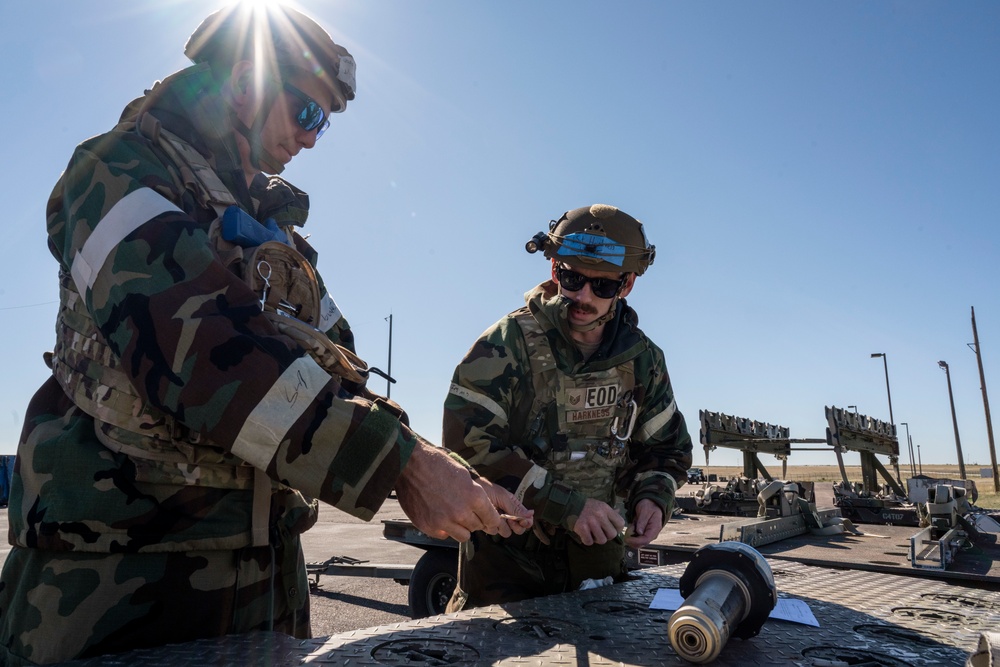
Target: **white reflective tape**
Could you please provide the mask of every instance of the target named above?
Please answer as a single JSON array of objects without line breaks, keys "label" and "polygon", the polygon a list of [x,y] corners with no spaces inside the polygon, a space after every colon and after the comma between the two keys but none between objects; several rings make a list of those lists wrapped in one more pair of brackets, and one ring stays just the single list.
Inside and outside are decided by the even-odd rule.
[{"label": "white reflective tape", "polygon": [[131,233],[150,220],[167,211],[182,211],[175,204],[150,188],[141,188],[132,192],[117,202],[98,223],[74,259],[71,269],[72,277],[80,294],[85,296],[87,288],[92,288],[98,274],[114,248]]},{"label": "white reflective tape", "polygon": [[543,487],[547,477],[547,473],[546,469],[534,463],[532,468],[526,473],[515,492],[514,495],[518,501],[523,503],[524,495],[528,489],[533,487],[539,489]]},{"label": "white reflective tape", "polygon": [[488,410],[498,417],[505,421],[508,419],[505,410],[495,401],[489,397],[456,384],[451,382],[449,393],[481,406]]},{"label": "white reflective tape", "polygon": [[321,332],[327,332],[337,321],[343,317],[342,313],[332,297],[327,291],[322,298],[320,306],[320,320],[318,328]]},{"label": "white reflective tape", "polygon": [[259,469],[266,469],[287,432],[311,404],[318,394],[332,378],[309,355],[297,360],[287,369],[250,414],[235,441],[231,452]]},{"label": "white reflective tape", "polygon": [[642,426],[638,435],[638,440],[645,440],[651,437],[673,417],[677,410],[676,401],[674,399],[664,410]]}]

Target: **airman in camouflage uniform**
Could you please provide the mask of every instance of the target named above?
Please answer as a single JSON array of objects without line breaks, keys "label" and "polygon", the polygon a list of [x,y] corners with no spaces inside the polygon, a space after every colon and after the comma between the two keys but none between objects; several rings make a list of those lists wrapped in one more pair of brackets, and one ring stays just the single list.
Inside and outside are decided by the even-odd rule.
[{"label": "airman in camouflage uniform", "polygon": [[47,204],[49,245],[60,266],[60,303],[55,351],[46,357],[54,373],[29,404],[19,447],[9,506],[11,552],[0,576],[0,664],[44,664],[237,632],[269,629],[309,637],[308,588],[299,535],[316,521],[318,499],[363,519],[371,519],[393,487],[413,523],[429,534],[467,539],[472,529],[509,535],[530,526],[502,520],[497,511],[528,513],[513,497],[409,429],[399,407],[365,389],[366,366],[353,355],[352,333],[315,271],[315,254],[295,229],[305,222],[309,198],[277,175],[299,150],[313,147],[329,118],[354,98],[354,60],[311,19],[289,8],[238,3],[207,18],[184,49],[195,65],[168,77],[126,108],[116,128],[79,145]]},{"label": "airman in camouflage uniform", "polygon": [[677,487],[684,483],[691,460],[692,443],[672,391],[662,351],[638,328],[636,313],[624,302],[636,279],[652,263],[655,250],[647,241],[641,223],[613,206],[597,205],[569,211],[527,243],[528,252],[542,251],[551,261],[552,278],[526,294],[526,306],[504,317],[477,340],[456,369],[444,411],[444,444],[470,462],[483,476],[513,492],[535,515],[534,531],[505,538],[477,532],[460,546],[458,586],[448,605],[450,611],[575,590],[587,579],[623,578],[625,545],[644,546],[657,536],[669,516]]}]

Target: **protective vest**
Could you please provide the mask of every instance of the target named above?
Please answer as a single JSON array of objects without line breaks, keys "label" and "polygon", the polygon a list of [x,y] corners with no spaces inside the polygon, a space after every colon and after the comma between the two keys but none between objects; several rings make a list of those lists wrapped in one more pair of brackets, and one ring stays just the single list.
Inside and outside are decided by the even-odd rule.
[{"label": "protective vest", "polygon": [[[283,488],[260,471],[193,432],[171,416],[145,403],[134,389],[115,354],[103,340],[69,272],[60,274],[60,311],[57,320],[57,341],[49,361],[55,378],[75,404],[94,419],[98,439],[111,450],[127,455],[135,465],[137,481],[173,485],[197,485],[215,488],[253,490],[252,542],[255,547],[267,543],[269,497],[274,489]],[[294,231],[284,230],[290,242],[268,241],[250,249],[222,239],[220,219],[225,208],[238,203],[202,155],[189,144],[162,128],[154,117],[145,113],[135,124],[127,123],[159,146],[178,170],[178,188],[190,190],[202,206],[214,209],[219,216],[209,227],[209,236],[223,262],[261,296],[262,309],[279,331],[297,340],[330,374],[362,386],[367,366],[351,352],[333,343],[316,328],[322,315],[319,283],[311,263],[292,246]]]},{"label": "protective vest", "polygon": [[614,368],[571,375],[559,369],[546,334],[531,313],[524,312],[514,317],[524,336],[529,356],[535,397],[526,423],[530,425],[523,441],[533,443],[534,461],[552,474],[555,481],[564,483],[592,498],[615,505],[615,480],[620,470],[628,464],[628,442],[637,414],[637,407],[633,397],[635,382],[634,365],[632,360]]}]

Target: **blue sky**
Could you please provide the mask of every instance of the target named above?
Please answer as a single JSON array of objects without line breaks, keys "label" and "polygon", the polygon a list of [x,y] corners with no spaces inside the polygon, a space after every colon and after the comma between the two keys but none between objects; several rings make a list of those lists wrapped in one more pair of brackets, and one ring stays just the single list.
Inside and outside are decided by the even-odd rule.
[{"label": "blue sky", "polygon": [[[658,257],[629,298],[645,331],[664,349],[680,407],[696,442],[695,466],[705,463],[698,441],[698,411],[709,409],[789,427],[793,438],[825,438],[824,406],[856,405],[861,413],[889,421],[884,368],[872,352],[886,352],[895,422],[905,422],[925,464],[957,461],[945,376],[936,361],[949,362],[965,463],[990,465],[984,409],[972,339],[969,308],[975,306],[987,382],[1000,416],[1000,301],[997,297],[1000,194],[1000,5],[994,2],[650,2],[331,1],[299,3],[356,56],[359,95],[313,151],[300,155],[284,175],[311,194],[310,241],[321,252],[320,270],[356,332],[360,356],[385,370],[392,313],[392,396],[406,408],[417,431],[439,441],[442,405],[454,366],[483,329],[522,303],[522,294],[547,276],[547,262],[522,250],[525,242],[565,210],[598,202],[614,204],[643,221]],[[186,0],[35,0],[4,4],[0,12],[2,118],[8,252],[0,267],[0,347],[5,370],[0,388],[0,453],[13,453],[28,400],[47,375],[41,356],[53,344],[57,269],[45,243],[44,202],[76,143],[113,126],[123,106],[155,81],[185,66],[182,44],[203,17],[223,3]],[[794,452],[790,463],[835,463],[831,452]],[[716,451],[711,463],[738,464],[738,452]]]}]

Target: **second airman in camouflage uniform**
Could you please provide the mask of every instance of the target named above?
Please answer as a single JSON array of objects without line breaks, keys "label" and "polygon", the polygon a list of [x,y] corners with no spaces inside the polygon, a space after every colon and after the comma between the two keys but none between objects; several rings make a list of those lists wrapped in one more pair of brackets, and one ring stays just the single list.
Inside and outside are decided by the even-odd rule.
[{"label": "second airman in camouflage uniform", "polygon": [[444,414],[444,443],[472,464],[484,476],[511,491],[535,514],[534,531],[506,538],[477,533],[460,546],[458,586],[449,604],[449,611],[574,590],[585,580],[624,577],[624,545],[642,546],[655,538],[669,517],[677,487],[684,483],[693,448],[684,419],[675,402],[662,351],[639,329],[636,313],[624,302],[637,278],[652,263],[654,252],[637,220],[612,206],[596,205],[569,211],[529,242],[528,251],[542,250],[551,261],[552,278],[526,294],[526,306],[502,318],[473,345],[455,371]]},{"label": "second airman in camouflage uniform", "polygon": [[308,197],[277,175],[299,150],[312,148],[333,113],[354,99],[354,60],[313,20],[290,8],[243,2],[209,16],[184,49],[195,64],[167,78],[127,107],[115,129],[79,145],[47,204],[49,246],[60,267],[60,307],[51,376],[27,407],[8,509],[12,549],[0,576],[0,665],[44,664],[237,632],[274,629],[299,637],[309,637],[308,588],[299,535],[316,521],[317,499],[368,520],[393,488],[414,524],[434,536],[466,539],[472,529],[509,534],[528,526],[502,520],[495,508],[524,515],[522,505],[410,430],[401,409],[365,389],[366,366],[354,356],[350,330],[315,271],[315,254],[296,230],[306,220]]}]

